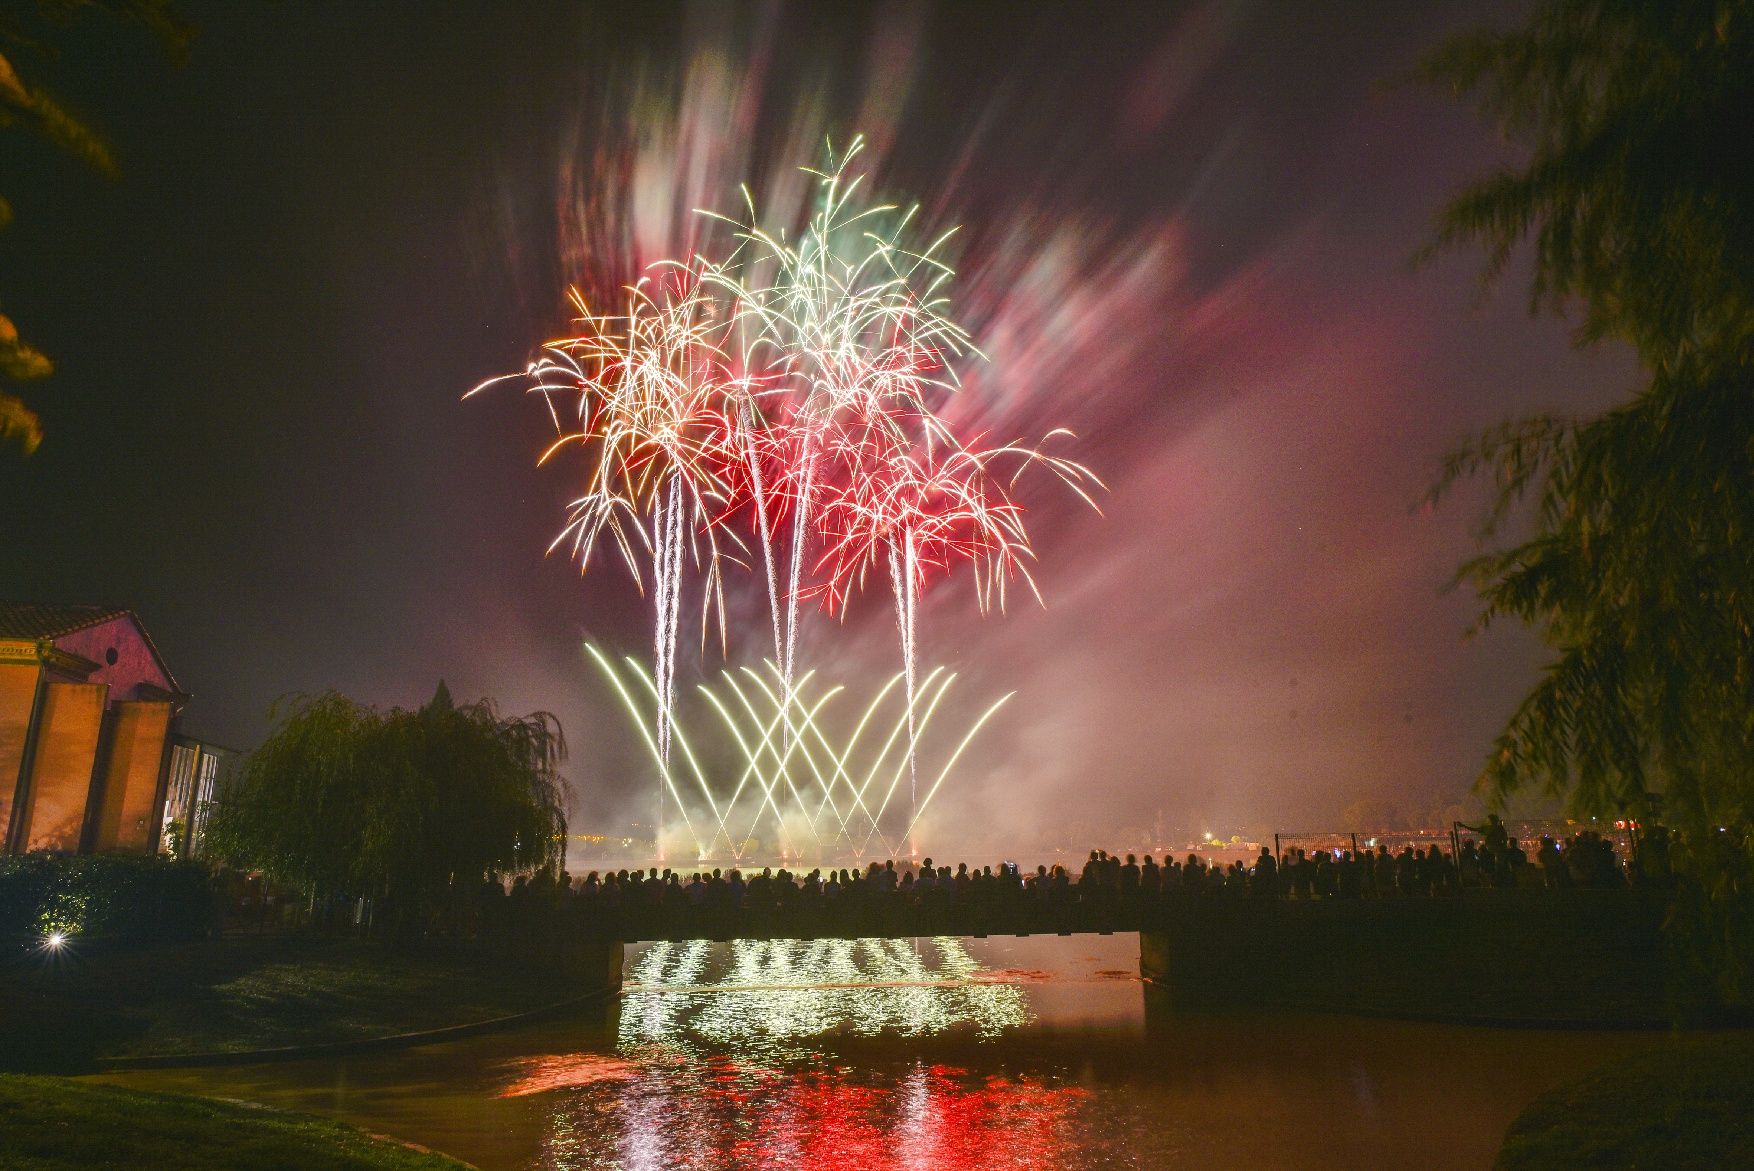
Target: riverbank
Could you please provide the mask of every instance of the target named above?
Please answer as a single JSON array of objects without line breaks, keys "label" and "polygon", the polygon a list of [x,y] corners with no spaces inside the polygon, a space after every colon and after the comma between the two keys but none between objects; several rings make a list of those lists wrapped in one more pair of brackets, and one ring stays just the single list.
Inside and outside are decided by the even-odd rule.
[{"label": "riverbank", "polygon": [[13,1171],[69,1171],[115,1167],[226,1171],[240,1167],[296,1167],[304,1171],[466,1171],[469,1165],[322,1118],[182,1095],[142,1092],[52,1078],[0,1074],[0,1133],[5,1139],[4,1165]]},{"label": "riverbank", "polygon": [[1268,1006],[1496,1027],[1580,1029],[1669,1028],[1679,1017],[1700,1024],[1726,1015],[1706,1001],[1685,966],[1674,961],[1660,929],[1665,905],[1660,896],[1630,891],[1469,891],[1454,898],[1326,901],[1186,900],[1166,907],[1155,924],[1140,933],[1141,973],[1178,1007]]},{"label": "riverbank", "polygon": [[293,1046],[325,1045],[467,1025],[525,1013],[590,992],[570,965],[495,952],[456,949],[400,950],[373,942],[305,934],[230,937],[154,948],[83,949],[77,939],[58,953],[39,953],[0,971],[0,1034],[8,1039],[0,1060],[7,1069],[26,1072],[84,1072],[101,1058],[233,1053]]},{"label": "riverbank", "polygon": [[1501,1171],[1545,1171],[1549,1168],[1623,1168],[1708,1169],[1754,1166],[1754,1032],[1744,1031],[1715,1037],[1679,1039],[1610,1062],[1586,1076],[1535,1099],[1510,1126],[1495,1166]]},{"label": "riverbank", "polygon": [[1662,1042],[1651,1034],[1496,1030],[1252,1008],[1184,1011],[1140,992],[1136,936],[1085,936],[902,941],[665,944],[629,949],[630,982],[619,1004],[440,1045],[286,1063],[103,1072],[101,1081],[136,1088],[258,1101],[407,1138],[486,1168],[624,1166],[632,1157],[658,1165],[770,1165],[957,1166],[1084,1171],[1119,1165],[1309,1167],[1342,1166],[1360,1150],[1416,1150],[1431,1169],[1490,1167],[1511,1121],[1536,1097],[1610,1060]]}]

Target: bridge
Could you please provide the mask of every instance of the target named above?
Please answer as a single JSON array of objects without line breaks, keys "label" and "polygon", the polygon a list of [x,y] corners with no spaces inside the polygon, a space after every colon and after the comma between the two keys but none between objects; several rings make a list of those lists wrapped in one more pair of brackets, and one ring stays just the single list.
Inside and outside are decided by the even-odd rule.
[{"label": "bridge", "polygon": [[[731,883],[718,879],[691,889],[676,882],[634,879],[599,887],[588,885],[547,899],[507,900],[505,927],[515,931],[519,917],[535,914],[564,923],[585,937],[629,943],[657,941],[767,939],[964,937],[1103,934],[1147,929],[1166,912],[1187,899],[1229,898],[1206,892],[1146,888],[1138,882],[1076,881],[1067,875],[1026,883],[1021,876],[983,873],[919,884],[861,880],[846,886],[798,880],[783,872]],[[484,915],[484,927],[499,915]]]},{"label": "bridge", "polygon": [[815,906],[791,908],[647,908],[600,917],[584,925],[587,935],[626,942],[761,939],[970,937],[1093,934],[1108,935],[1147,928],[1154,917],[1143,908],[1090,906],[1075,903],[1064,906],[927,906],[899,903],[846,909]]},{"label": "bridge", "polygon": [[743,941],[880,938],[993,938],[1138,933],[1139,976],[1183,1006],[1242,1004],[1351,1009],[1363,1003],[1374,1011],[1528,1021],[1571,1021],[1582,1009],[1622,1023],[1664,1020],[1666,991],[1673,981],[1659,931],[1666,899],[1661,889],[1461,889],[1435,895],[1313,899],[1186,891],[1151,895],[1093,888],[1082,893],[1075,883],[1063,897],[1034,899],[1022,893],[967,901],[907,900],[888,892],[842,904],[801,897],[730,905],[654,904],[608,907],[576,901],[559,908],[530,908],[537,916],[522,923],[509,906],[504,941],[542,939],[563,948],[590,987],[619,990],[627,945],[655,941]]}]

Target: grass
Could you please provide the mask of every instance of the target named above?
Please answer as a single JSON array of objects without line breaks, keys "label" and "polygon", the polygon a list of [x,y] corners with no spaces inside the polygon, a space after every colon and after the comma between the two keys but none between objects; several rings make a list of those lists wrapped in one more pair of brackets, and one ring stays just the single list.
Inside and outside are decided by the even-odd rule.
[{"label": "grass", "polygon": [[142,1092],[69,1082],[59,1078],[0,1075],[0,1133],[5,1139],[4,1165],[11,1171],[68,1171],[99,1168],[172,1168],[201,1171],[246,1167],[261,1171],[460,1171],[468,1165],[346,1126],[313,1117],[188,1096]]},{"label": "grass", "polygon": [[1545,1171],[1550,1168],[1672,1169],[1754,1167],[1754,1033],[1741,1032],[1698,1040],[1680,1040],[1613,1062],[1575,1082],[1542,1096],[1523,1111],[1508,1131],[1496,1165],[1502,1171]]},{"label": "grass", "polygon": [[364,941],[305,935],[230,938],[149,949],[82,954],[76,943],[56,957],[34,956],[0,971],[0,1066],[26,1072],[76,1072],[89,1069],[97,1057],[237,1051],[350,1040],[475,1022],[528,1010],[579,994],[579,985],[541,962],[449,952],[407,953]]}]

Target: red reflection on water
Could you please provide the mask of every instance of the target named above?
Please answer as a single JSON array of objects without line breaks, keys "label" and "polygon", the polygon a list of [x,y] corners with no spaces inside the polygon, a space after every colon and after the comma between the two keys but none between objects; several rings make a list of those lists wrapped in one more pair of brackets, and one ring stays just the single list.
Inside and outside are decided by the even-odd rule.
[{"label": "red reflection on water", "polygon": [[753,1068],[722,1059],[677,1062],[639,1061],[636,1077],[596,1077],[570,1084],[577,1092],[558,1099],[547,1162],[557,1168],[808,1168],[832,1171],[954,1171],[959,1168],[1046,1168],[1063,1165],[1076,1149],[1074,1114],[1090,1094],[1081,1088],[1032,1077],[974,1077],[957,1067],[915,1065],[890,1074]]},{"label": "red reflection on water", "polygon": [[[1075,1086],[1049,1084],[1034,1078],[1007,1079],[996,1075],[973,1083],[949,1077],[936,1066],[917,1080],[921,1101],[912,1126],[897,1134],[899,1149],[886,1165],[911,1169],[997,1167],[1046,1168],[1064,1166],[1073,1149],[1070,1121],[1074,1108],[1090,1094]],[[903,1093],[915,1087],[904,1082]]]},{"label": "red reflection on water", "polygon": [[496,1095],[501,1098],[519,1097],[553,1090],[580,1087],[606,1081],[621,1081],[637,1075],[639,1067],[633,1062],[597,1054],[577,1053],[524,1059],[518,1063],[523,1075],[506,1086]]}]

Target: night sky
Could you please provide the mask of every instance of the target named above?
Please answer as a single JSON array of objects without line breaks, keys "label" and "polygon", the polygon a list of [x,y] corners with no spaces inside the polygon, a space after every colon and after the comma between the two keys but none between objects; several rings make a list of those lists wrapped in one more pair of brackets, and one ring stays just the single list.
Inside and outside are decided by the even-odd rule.
[{"label": "night sky", "polygon": [[[1512,629],[1465,641],[1472,600],[1441,589],[1471,544],[1478,490],[1431,512],[1413,508],[1448,445],[1510,414],[1598,409],[1632,385],[1626,354],[1573,351],[1565,322],[1528,319],[1521,269],[1482,301],[1474,255],[1409,266],[1447,194],[1511,155],[1466,108],[1396,78],[1446,34],[1515,10],[1386,2],[1339,4],[808,5],[744,9],[627,4],[185,4],[200,31],[188,65],[173,66],[143,30],[87,19],[33,76],[110,138],[124,172],[113,184],[14,134],[7,190],[17,219],[0,240],[3,308],[60,369],[27,392],[49,435],[34,457],[0,456],[0,597],[135,607],[192,699],[186,728],[238,748],[257,743],[276,695],[334,687],[377,704],[419,704],[442,676],[456,695],[557,712],[571,741],[576,831],[621,823],[648,792],[624,718],[606,706],[580,646],[646,647],[646,610],[617,565],[544,557],[569,489],[566,466],[533,467],[550,427],[539,406],[511,391],[458,401],[480,379],[521,368],[536,344],[564,328],[566,284],[602,282],[667,225],[604,159],[633,157],[676,184],[678,206],[733,206],[737,181],[764,182],[811,161],[820,135],[865,132],[882,189],[918,200],[932,225],[964,224],[955,296],[991,359],[971,376],[969,410],[1005,439],[1065,425],[1110,489],[1099,517],[1052,490],[1028,497],[1047,604],[979,617],[964,579],[928,594],[921,658],[962,670],[968,698],[1020,692],[941,799],[939,840],[1113,836],[1156,822],[1187,830],[1336,828],[1344,806],[1371,797],[1420,815],[1464,798],[1488,743],[1543,659],[1534,638]],[[815,623],[805,657],[849,677],[893,670],[893,611],[879,592],[858,601],[847,624]],[[764,622],[754,576],[737,575],[732,606]],[[689,649],[684,681],[721,665],[717,646]]]}]

